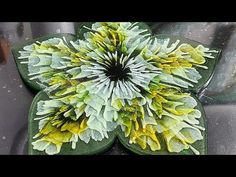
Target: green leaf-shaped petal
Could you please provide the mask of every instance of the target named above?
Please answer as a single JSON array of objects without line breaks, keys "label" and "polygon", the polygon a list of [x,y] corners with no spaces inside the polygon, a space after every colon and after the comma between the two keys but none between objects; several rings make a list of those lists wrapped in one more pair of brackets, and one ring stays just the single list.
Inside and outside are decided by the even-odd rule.
[{"label": "green leaf-shaped petal", "polygon": [[[20,51],[25,51],[25,50],[30,51],[33,49],[31,45],[32,44],[38,41],[40,42],[45,41],[49,39],[58,38],[62,39],[65,38],[65,39],[68,43],[75,40],[75,35],[66,33],[62,33],[60,34],[56,34],[48,36],[41,37],[36,39],[32,40],[19,44],[14,45],[12,49],[12,52],[20,74],[22,78],[28,86],[37,91],[38,91],[42,90],[42,86],[40,84],[41,82],[37,79],[33,80],[29,79],[33,76],[30,77],[28,74],[29,74],[29,69],[27,64],[23,64],[20,62],[25,62],[28,60],[23,58],[21,59],[19,59],[20,56],[24,56],[24,53],[22,52],[23,53],[19,53]],[[50,64],[45,62],[50,62],[44,56],[44,60],[41,60],[39,64],[38,62],[37,64],[39,67],[40,65],[43,70],[43,66]],[[25,52],[26,55],[28,55],[27,52]],[[37,67],[35,67],[31,69],[35,69]]]},{"label": "green leaf-shaped petal", "polygon": [[[91,30],[92,26],[95,22],[82,22],[84,23],[80,23],[78,28],[76,34],[79,40],[80,39],[84,39],[84,34],[91,31],[90,28]],[[147,30],[146,32],[142,33],[143,34],[148,34],[148,33],[152,34],[152,32],[149,26],[145,23],[141,22],[137,22],[137,24],[135,25],[139,26],[140,29]],[[134,24],[134,22],[129,22],[132,24]]]},{"label": "green leaf-shaped petal", "polygon": [[[53,144],[51,144],[45,141],[37,141],[33,138],[38,132],[39,122],[36,120],[32,120],[36,117],[37,107],[37,103],[42,100],[47,100],[49,99],[47,95],[42,91],[35,96],[35,97],[32,103],[29,113],[29,121],[28,136],[29,134],[28,150],[29,154],[38,155],[46,155],[45,151],[44,150],[46,149],[47,154],[71,155],[84,155],[97,154],[103,152],[111,147],[116,137],[116,133],[115,131],[107,133],[109,138],[105,138],[101,141],[96,141],[92,139],[87,143],[79,139],[77,143],[76,144],[76,148],[72,150],[72,144],[70,143],[65,143],[60,146],[60,145],[57,146]],[[33,143],[37,145],[37,148],[43,150],[41,151],[33,149],[32,141]],[[65,136],[61,137],[62,138],[66,138],[66,134]]]},{"label": "green leaf-shaped petal", "polygon": [[[191,148],[183,150],[182,151],[178,153],[174,152],[169,152],[167,149],[166,143],[164,138],[161,134],[157,133],[157,137],[160,143],[161,149],[156,151],[151,150],[147,145],[146,149],[142,149],[139,144],[130,144],[129,141],[129,137],[125,137],[125,133],[119,128],[117,130],[118,137],[121,143],[128,149],[132,152],[143,155],[169,155],[167,154],[174,155],[178,155],[176,154],[183,155],[194,155],[193,149],[192,151]],[[205,114],[200,102],[195,96],[191,95],[197,101],[197,105],[195,108],[200,111],[201,111],[202,115],[199,119],[199,126],[206,128],[204,129],[206,130],[202,132],[203,139],[199,140],[192,144],[190,145],[195,149],[197,149],[200,154],[203,155],[207,154],[207,130],[206,119]],[[188,142],[192,141],[194,139],[199,138],[197,133],[197,136],[193,136],[195,132],[188,132],[185,128],[185,131],[183,128],[183,133],[188,140]],[[148,140],[145,142],[149,143]]]},{"label": "green leaf-shaped petal", "polygon": [[[156,38],[161,41],[166,41],[166,39],[169,39],[167,47],[168,47],[172,46],[170,45],[177,42],[175,41],[179,41],[175,48],[177,48],[183,44],[187,44],[182,47],[180,47],[182,52],[186,52],[189,51],[190,56],[196,60],[192,62],[196,64],[191,68],[186,67],[183,71],[183,67],[177,67],[177,69],[173,70],[173,73],[168,76],[167,75],[163,76],[164,78],[169,80],[171,85],[172,83],[174,86],[173,82],[173,77],[179,87],[182,83],[183,85],[183,89],[188,90],[194,93],[198,93],[207,86],[214,72],[215,67],[218,62],[221,52],[221,50],[207,45],[202,44],[196,41],[191,40],[180,36],[176,36],[164,34],[160,34],[162,35],[155,35],[155,39]],[[192,48],[193,47],[195,48],[198,46],[199,51],[204,51],[206,55],[202,57],[195,52],[195,54]],[[209,48],[209,51],[205,50],[202,46],[206,47],[204,48]],[[212,50],[214,52],[208,52]],[[204,59],[205,63],[203,63],[202,59],[203,61]],[[189,46],[190,44],[192,47]],[[198,61],[199,63],[196,62]],[[172,76],[177,76],[175,77]]]}]

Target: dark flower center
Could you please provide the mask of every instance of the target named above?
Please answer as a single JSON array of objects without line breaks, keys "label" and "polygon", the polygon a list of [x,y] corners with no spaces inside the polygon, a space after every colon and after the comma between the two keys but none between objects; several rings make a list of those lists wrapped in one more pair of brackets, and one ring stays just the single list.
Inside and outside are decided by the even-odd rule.
[{"label": "dark flower center", "polygon": [[129,77],[128,73],[130,73],[130,69],[129,68],[125,68],[125,66],[121,66],[123,65],[118,61],[120,60],[115,61],[114,59],[110,61],[108,67],[107,65],[106,70],[105,72],[106,76],[110,78],[113,81],[123,80],[127,80]]}]

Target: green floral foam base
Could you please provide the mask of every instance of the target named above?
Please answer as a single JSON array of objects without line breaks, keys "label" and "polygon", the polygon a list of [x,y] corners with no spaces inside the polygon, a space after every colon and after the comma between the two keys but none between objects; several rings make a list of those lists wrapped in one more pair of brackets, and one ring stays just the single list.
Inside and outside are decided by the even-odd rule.
[{"label": "green floral foam base", "polygon": [[33,89],[39,92],[34,99],[29,112],[29,154],[98,154],[108,149],[117,137],[127,149],[138,154],[207,154],[207,129],[204,111],[196,96],[208,83],[212,75],[220,54],[220,50],[211,48],[194,41],[175,36],[161,35],[153,35],[145,23],[135,23],[125,22],[117,23],[100,22],[98,23],[85,23],[81,25],[76,35],[68,34],[58,34],[40,38],[14,47],[12,51],[20,73],[25,82]]}]

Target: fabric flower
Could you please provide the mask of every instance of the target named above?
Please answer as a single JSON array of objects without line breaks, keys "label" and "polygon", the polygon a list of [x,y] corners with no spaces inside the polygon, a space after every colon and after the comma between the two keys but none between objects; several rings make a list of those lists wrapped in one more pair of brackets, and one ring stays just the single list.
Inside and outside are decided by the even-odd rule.
[{"label": "fabric flower", "polygon": [[[80,149],[77,145],[83,141],[85,147],[89,147],[89,142],[102,142],[112,137],[108,134],[115,134],[112,138],[124,136],[127,140],[126,147],[138,146],[138,150],[158,152],[164,149],[170,153],[178,153],[185,150],[192,150],[196,155],[201,153],[193,146],[196,141],[204,141],[204,123],[200,123],[205,117],[199,102],[195,96],[187,91],[200,91],[196,86],[201,87],[210,78],[213,69],[209,68],[209,63],[215,63],[220,50],[214,50],[200,45],[193,45],[183,42],[178,39],[171,43],[168,37],[153,36],[147,26],[142,23],[118,22],[99,22],[82,26],[78,36],[69,38],[64,35],[40,39],[13,50],[19,68],[26,67],[24,73],[19,70],[28,83],[35,89],[44,90],[38,94],[48,94],[45,98],[32,105],[36,113],[31,115],[34,120],[32,124],[37,123],[38,129],[33,138],[33,142],[29,146],[36,151],[41,151],[47,154],[59,154],[65,145],[67,149],[70,144],[70,150],[65,150],[65,154],[70,154],[71,150]],[[206,74],[204,79],[202,73]]]}]

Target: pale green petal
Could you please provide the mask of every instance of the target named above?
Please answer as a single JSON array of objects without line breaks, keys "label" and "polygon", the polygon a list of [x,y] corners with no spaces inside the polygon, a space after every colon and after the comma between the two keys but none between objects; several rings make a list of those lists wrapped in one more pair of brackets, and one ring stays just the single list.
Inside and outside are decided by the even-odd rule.
[{"label": "pale green petal", "polygon": [[38,140],[32,143],[33,147],[33,149],[36,149],[40,151],[44,151],[50,144],[51,143],[43,140]]},{"label": "pale green petal", "polygon": [[100,96],[96,95],[92,95],[90,94],[89,96],[85,98],[84,102],[88,105],[92,107],[95,111],[96,109],[96,113],[97,115],[99,114],[101,110],[103,105],[104,105],[104,101]]},{"label": "pale green petal", "polygon": [[46,149],[46,151],[45,152],[50,155],[52,155],[56,154],[60,152],[60,147],[62,146],[57,146],[54,144],[50,144]]}]

